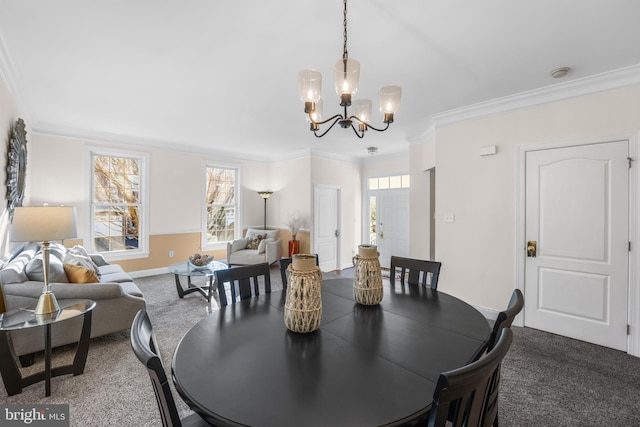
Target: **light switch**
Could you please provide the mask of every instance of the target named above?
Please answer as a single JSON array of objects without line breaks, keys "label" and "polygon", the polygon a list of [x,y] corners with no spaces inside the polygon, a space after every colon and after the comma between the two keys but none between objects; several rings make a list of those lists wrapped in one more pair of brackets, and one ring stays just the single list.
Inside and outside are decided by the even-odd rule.
[{"label": "light switch", "polygon": [[453,223],[455,222],[455,215],[453,214],[445,214],[444,217],[444,222]]}]

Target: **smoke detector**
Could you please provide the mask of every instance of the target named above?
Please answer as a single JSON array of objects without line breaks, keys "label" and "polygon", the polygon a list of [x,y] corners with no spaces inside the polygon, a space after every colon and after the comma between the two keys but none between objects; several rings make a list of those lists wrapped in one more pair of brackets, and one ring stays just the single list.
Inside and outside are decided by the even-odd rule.
[{"label": "smoke detector", "polygon": [[571,69],[570,67],[562,67],[554,70],[550,73],[553,78],[560,78],[564,77],[568,74]]},{"label": "smoke detector", "polygon": [[378,148],[373,146],[369,146],[371,147],[367,147],[367,150],[370,155],[374,155],[377,152]]}]

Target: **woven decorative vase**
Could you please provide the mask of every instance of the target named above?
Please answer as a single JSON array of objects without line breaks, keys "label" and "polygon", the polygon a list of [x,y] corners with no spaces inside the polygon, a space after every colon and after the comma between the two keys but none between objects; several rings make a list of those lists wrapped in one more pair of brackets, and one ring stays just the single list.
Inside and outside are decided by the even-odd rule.
[{"label": "woven decorative vase", "polygon": [[354,289],[354,298],[357,303],[365,305],[375,305],[380,303],[383,298],[383,291],[381,269],[379,261],[379,254],[375,245],[360,245],[358,248],[358,253],[354,258],[355,266]]},{"label": "woven decorative vase", "polygon": [[308,333],[314,331],[319,328],[322,314],[321,285],[322,283],[322,274],[320,269],[316,265],[316,259],[314,255],[304,254],[297,254],[292,257],[292,263],[288,266],[289,275],[284,310],[284,323],[289,330],[299,333]]}]

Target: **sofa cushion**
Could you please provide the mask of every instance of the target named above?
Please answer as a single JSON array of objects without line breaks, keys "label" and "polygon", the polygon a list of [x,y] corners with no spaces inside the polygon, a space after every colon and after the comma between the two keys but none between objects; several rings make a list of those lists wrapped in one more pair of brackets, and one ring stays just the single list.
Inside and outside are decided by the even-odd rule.
[{"label": "sofa cushion", "polygon": [[235,252],[233,252],[227,261],[230,264],[236,264],[243,265],[252,264],[256,264],[265,262],[265,256],[262,254],[258,254],[258,249],[245,249]]},{"label": "sofa cushion", "polygon": [[98,268],[101,275],[105,275],[115,273],[122,273],[123,271],[122,267],[120,265],[116,264],[106,264],[108,265],[100,266]]},{"label": "sofa cushion", "polygon": [[276,240],[272,238],[267,238],[261,240],[258,247],[258,252],[259,254],[263,254],[265,252],[267,244]]},{"label": "sofa cushion", "polygon": [[101,275],[100,271],[98,267],[93,261],[89,255],[83,247],[79,245],[77,245],[72,248],[68,250],[66,255],[64,259],[64,264],[78,265],[83,267],[94,271],[99,281]]},{"label": "sofa cushion", "polygon": [[248,242],[248,238],[243,238],[232,241],[231,252],[235,252],[239,250],[246,249],[247,244]]},{"label": "sofa cushion", "polygon": [[131,276],[126,273],[121,271],[122,272],[115,272],[101,275],[100,281],[106,283],[116,283],[131,282],[132,280]]},{"label": "sofa cushion", "polygon": [[96,272],[92,269],[79,265],[68,264],[64,264],[63,267],[66,274],[68,278],[70,283],[95,283],[99,282]]},{"label": "sofa cushion", "polygon": [[248,238],[251,234],[260,235],[266,235],[266,238],[272,238],[277,239],[279,231],[277,230],[270,230],[256,229],[250,228],[246,230],[246,235]]},{"label": "sofa cushion", "polygon": [[29,280],[25,271],[25,267],[28,263],[36,254],[41,245],[36,242],[31,242],[24,247],[19,254],[14,257],[9,263],[0,270],[0,282],[3,284],[22,283]]},{"label": "sofa cushion", "polygon": [[[29,280],[34,281],[39,281],[44,282],[44,254],[41,249],[32,260],[28,262],[24,269]],[[52,255],[50,251],[49,258],[49,283],[69,283],[63,264],[62,260],[59,259],[57,255]]]}]

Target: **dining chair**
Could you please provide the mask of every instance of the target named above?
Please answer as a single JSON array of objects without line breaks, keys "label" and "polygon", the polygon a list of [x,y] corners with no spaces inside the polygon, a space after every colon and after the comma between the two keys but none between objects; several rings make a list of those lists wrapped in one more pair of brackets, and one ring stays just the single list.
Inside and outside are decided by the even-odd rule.
[{"label": "dining chair", "polygon": [[390,283],[393,287],[395,283],[395,276],[397,269],[400,269],[400,276],[401,284],[405,285],[405,276],[408,272],[408,284],[413,285],[422,284],[425,288],[427,285],[427,276],[430,276],[430,285],[431,289],[437,289],[437,285],[441,264],[440,262],[400,257],[395,256],[391,256],[390,269]]},{"label": "dining chair", "polygon": [[[288,267],[292,262],[292,257],[284,257],[279,259],[279,264],[280,270],[283,288],[286,290],[288,285]],[[316,262],[316,266],[319,266],[319,261],[318,256],[319,255],[315,254]]]},{"label": "dining chair", "polygon": [[267,262],[263,263],[238,267],[215,271],[220,306],[223,307],[229,304],[226,296],[225,287],[225,283],[230,283],[231,303],[248,298],[260,295],[258,278],[263,277],[264,287],[265,293],[271,293],[270,268]]},{"label": "dining chair", "polygon": [[441,373],[434,392],[432,405],[427,422],[427,427],[439,427],[447,425],[454,427],[469,427],[476,426],[489,427],[497,424],[498,406],[498,398],[501,363],[510,348],[513,338],[511,328],[503,328],[496,345],[482,358],[463,367]]},{"label": "dining chair", "polygon": [[524,305],[524,298],[522,292],[518,289],[514,289],[506,310],[500,312],[496,320],[489,340],[487,346],[487,351],[491,350],[495,344],[498,335],[503,328],[510,328],[515,318],[521,311]]},{"label": "dining chair", "polygon": [[161,418],[163,427],[194,426],[209,426],[196,412],[182,419],[180,418],[160,356],[155,336],[153,332],[152,326],[146,310],[142,309],[137,312],[132,323],[130,334],[131,346],[136,356],[143,365],[147,368],[153,387]]}]

